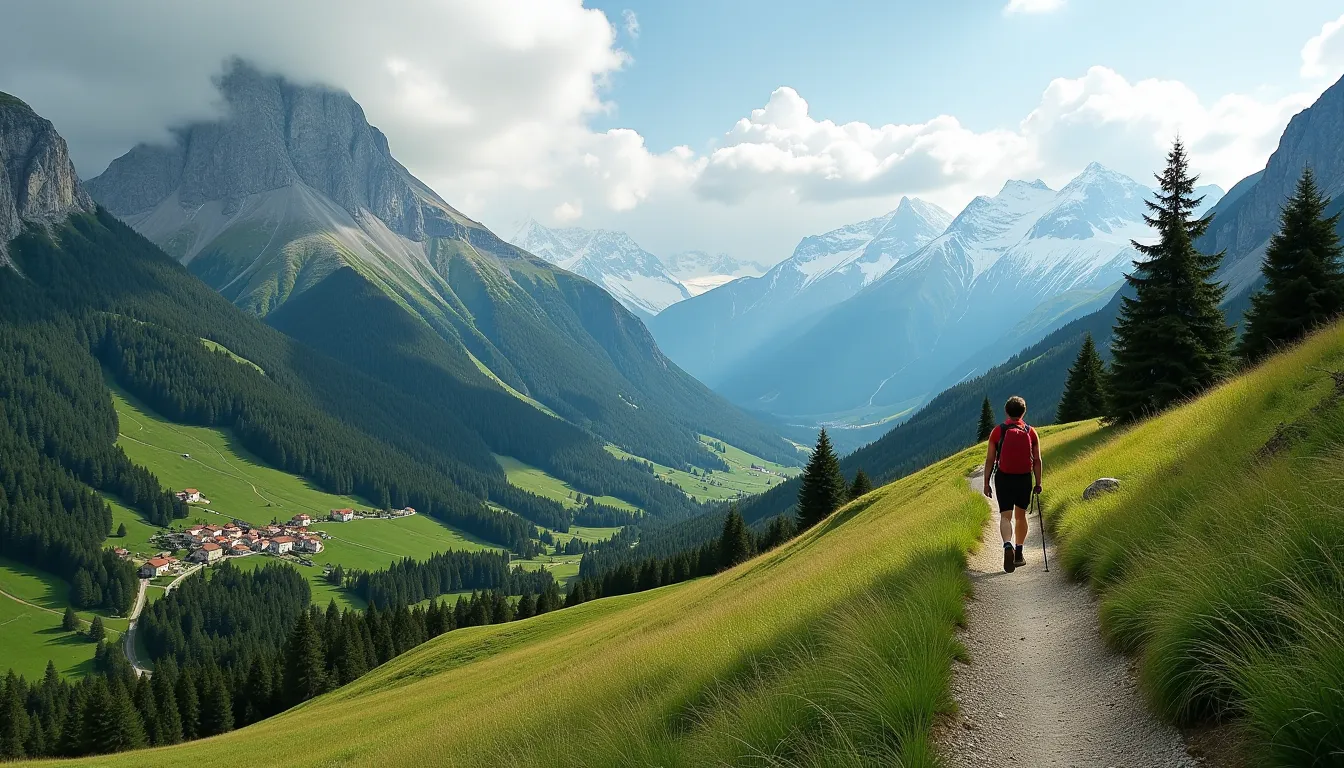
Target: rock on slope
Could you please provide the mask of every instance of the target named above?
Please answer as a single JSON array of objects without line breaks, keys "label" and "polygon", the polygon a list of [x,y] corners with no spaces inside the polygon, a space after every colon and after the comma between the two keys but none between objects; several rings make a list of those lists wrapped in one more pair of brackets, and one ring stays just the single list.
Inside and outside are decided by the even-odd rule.
[{"label": "rock on slope", "polygon": [[675,362],[714,387],[748,354],[797,332],[825,310],[850,297],[883,275],[901,260],[941,234],[952,217],[937,206],[915,199],[903,198],[896,209],[882,216],[802,239],[791,256],[760,277],[738,279],[667,309],[649,324],[660,345]]},{"label": "rock on slope", "polygon": [[597,286],[507,243],[451,207],[395,160],[382,133],[367,123],[362,109],[348,93],[319,86],[300,86],[237,61],[218,83],[228,111],[223,119],[181,126],[167,146],[138,145],[87,185],[93,197],[182,262],[199,277],[236,304],[260,315],[282,317],[291,333],[304,333],[299,339],[383,378],[394,376],[367,351],[342,342],[317,323],[302,323],[275,310],[345,270],[323,297],[348,312],[370,312],[368,317],[346,318],[375,328],[393,323],[360,286],[365,283],[434,331],[436,339],[394,345],[406,365],[429,365],[468,385],[492,387],[500,380],[576,424],[631,451],[671,465],[709,461],[695,434],[712,434],[762,456],[792,462],[793,449],[668,362],[640,322]]},{"label": "rock on slope", "polygon": [[7,263],[5,252],[7,243],[21,232],[25,223],[54,223],[77,211],[94,211],[94,202],[81,187],[65,142],[49,121],[37,115],[23,101],[0,91],[0,264]]}]

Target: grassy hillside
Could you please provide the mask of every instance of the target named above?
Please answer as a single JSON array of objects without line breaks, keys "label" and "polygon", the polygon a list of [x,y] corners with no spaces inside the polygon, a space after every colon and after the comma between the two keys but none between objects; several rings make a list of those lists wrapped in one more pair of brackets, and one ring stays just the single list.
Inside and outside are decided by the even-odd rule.
[{"label": "grassy hillside", "polygon": [[464,765],[743,764],[767,754],[811,765],[863,764],[859,750],[890,764],[902,756],[917,765],[928,756],[927,732],[937,711],[946,709],[950,660],[959,652],[952,633],[966,588],[964,556],[986,516],[986,506],[963,481],[972,458],[960,456],[871,494],[795,542],[724,574],[625,597],[595,601],[526,621],[452,632],[398,659],[348,687],[246,730],[155,754],[98,757],[98,765],[186,759],[206,765],[232,763],[235,747],[280,738],[301,726],[305,735],[304,750],[251,750],[249,760],[278,765],[449,763]]},{"label": "grassy hillside", "polygon": [[[1335,765],[1344,753],[1344,507],[1338,499],[1339,478],[1344,475],[1344,353],[1344,326],[1337,325],[1194,403],[1108,439],[1106,443],[1048,473],[1047,498],[1064,548],[1064,565],[1100,590],[1103,627],[1115,645],[1138,655],[1142,685],[1157,710],[1174,721],[1187,724],[1229,719],[1236,724],[1230,733],[1268,766]],[[1101,475],[1120,478],[1121,491],[1090,502],[1080,501],[1081,489]]]},{"label": "grassy hillside", "polygon": [[[496,456],[496,460],[504,470],[509,483],[521,489],[540,496],[558,501],[571,509],[577,509],[581,507],[573,495],[577,492],[583,493],[570,484],[551,475],[540,469],[508,456]],[[633,512],[639,512],[638,508],[623,500],[612,496],[596,496],[594,502]],[[591,494],[584,493],[585,497]]]},{"label": "grassy hillside", "polygon": [[[118,442],[133,461],[151,470],[169,488],[197,487],[211,504],[194,505],[187,522],[223,522],[234,518],[257,524],[286,520],[300,512],[324,519],[332,508],[349,507],[367,509],[372,505],[359,498],[327,494],[302,478],[270,468],[242,448],[226,430],[178,425],[163,419],[115,385],[110,385],[121,431]],[[424,515],[390,520],[358,520],[347,523],[319,523],[312,528],[331,533],[324,552],[312,557],[315,567],[301,569],[310,580],[316,602],[323,605],[333,597],[339,604],[360,607],[357,597],[331,587],[322,578],[322,565],[339,563],[347,569],[380,569],[403,557],[422,559],[443,550],[482,550],[491,545]],[[114,503],[114,520],[127,522],[127,539],[109,538],[108,546],[123,546],[134,552],[150,552],[149,537],[155,529],[133,511]],[[270,559],[258,555],[241,560],[243,567],[259,567]]]},{"label": "grassy hillside", "polygon": [[[96,645],[81,635],[61,630],[62,613],[70,604],[69,587],[64,581],[52,575],[7,558],[0,558],[0,601],[0,643],[5,649],[3,666],[33,679],[40,677],[49,660],[55,663],[58,671],[67,675],[82,675],[90,671]],[[115,639],[127,626],[128,621],[89,611],[77,611],[85,627],[97,615],[102,615],[109,637]]]},{"label": "grassy hillside", "polygon": [[[801,473],[801,469],[771,462],[719,440],[701,435],[700,442],[726,463],[728,470],[715,471],[707,475],[693,473],[652,462],[657,479],[671,483],[697,501],[726,501],[762,493]],[[608,443],[606,450],[618,458],[647,461]],[[768,472],[753,470],[753,466],[764,467]]]}]

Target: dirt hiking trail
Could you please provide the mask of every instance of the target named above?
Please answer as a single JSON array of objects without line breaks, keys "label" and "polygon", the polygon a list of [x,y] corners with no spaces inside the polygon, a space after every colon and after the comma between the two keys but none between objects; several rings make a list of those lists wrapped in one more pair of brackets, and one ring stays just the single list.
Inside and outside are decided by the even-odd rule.
[{"label": "dirt hiking trail", "polygon": [[[1011,574],[1004,573],[997,506],[985,528],[980,549],[968,560],[974,595],[967,603],[967,628],[960,636],[969,653],[969,664],[955,664],[953,691],[959,710],[939,732],[940,750],[948,765],[958,768],[984,765],[1141,768],[1200,766],[1200,762],[1189,756],[1179,732],[1155,719],[1148,711],[1130,673],[1128,659],[1106,648],[1098,623],[1096,608],[1087,586],[1068,581],[1051,548],[1051,571],[1043,571],[1039,520],[1033,514],[1024,551],[1028,563]],[[969,481],[978,494],[982,488],[983,477],[978,471]]]}]

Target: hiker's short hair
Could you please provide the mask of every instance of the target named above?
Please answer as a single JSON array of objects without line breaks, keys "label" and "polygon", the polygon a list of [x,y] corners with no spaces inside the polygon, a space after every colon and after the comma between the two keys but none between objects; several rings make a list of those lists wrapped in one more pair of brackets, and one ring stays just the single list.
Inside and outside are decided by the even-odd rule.
[{"label": "hiker's short hair", "polygon": [[1005,413],[1011,418],[1020,418],[1025,414],[1027,407],[1026,402],[1021,396],[1012,396],[1007,401],[1005,405]]}]

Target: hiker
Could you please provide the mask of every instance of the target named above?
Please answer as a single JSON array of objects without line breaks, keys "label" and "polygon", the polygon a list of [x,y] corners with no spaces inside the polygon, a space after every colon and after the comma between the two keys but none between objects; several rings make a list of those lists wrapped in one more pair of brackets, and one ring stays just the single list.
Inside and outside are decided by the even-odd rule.
[{"label": "hiker", "polygon": [[[1006,421],[993,429],[988,439],[988,447],[984,470],[984,495],[997,498],[1001,516],[1000,525],[1004,551],[1004,570],[1010,574],[1017,567],[1025,565],[1023,547],[1028,531],[1027,513],[1034,493],[1041,493],[1042,467],[1038,434],[1024,420],[1027,408],[1025,400],[1019,396],[1012,396],[1005,404]],[[991,495],[991,476],[994,490]]]}]

